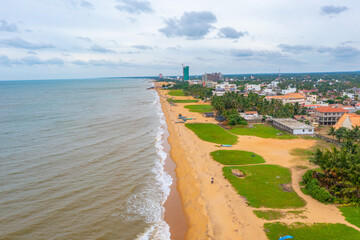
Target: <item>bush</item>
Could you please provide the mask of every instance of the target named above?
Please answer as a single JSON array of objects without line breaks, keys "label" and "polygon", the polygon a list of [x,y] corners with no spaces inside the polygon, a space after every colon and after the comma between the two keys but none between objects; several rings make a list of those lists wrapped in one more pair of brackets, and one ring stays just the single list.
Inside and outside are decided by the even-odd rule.
[{"label": "bush", "polygon": [[336,199],[335,197],[330,194],[327,190],[319,185],[319,181],[317,179],[313,178],[313,175],[315,171],[311,170],[308,170],[303,176],[303,183],[305,186],[305,192],[309,195],[313,197],[315,199],[323,203],[333,203]]}]

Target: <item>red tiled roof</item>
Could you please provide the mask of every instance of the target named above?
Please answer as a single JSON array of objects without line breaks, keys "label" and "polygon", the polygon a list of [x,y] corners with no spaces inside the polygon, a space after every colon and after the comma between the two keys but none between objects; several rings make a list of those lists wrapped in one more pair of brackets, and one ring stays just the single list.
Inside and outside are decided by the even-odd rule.
[{"label": "red tiled roof", "polygon": [[328,113],[329,112],[349,112],[349,110],[344,109],[340,108],[324,107],[318,107],[320,108],[316,108],[315,111],[320,112]]},{"label": "red tiled roof", "polygon": [[257,114],[259,112],[255,111],[246,111],[243,113],[248,114]]}]

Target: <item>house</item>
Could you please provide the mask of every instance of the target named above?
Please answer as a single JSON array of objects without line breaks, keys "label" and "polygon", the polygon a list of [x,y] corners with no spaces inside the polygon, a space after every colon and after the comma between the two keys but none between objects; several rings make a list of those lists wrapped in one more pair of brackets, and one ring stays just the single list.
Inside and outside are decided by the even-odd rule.
[{"label": "house", "polygon": [[289,85],[288,89],[281,90],[281,94],[295,93],[297,89],[295,88],[291,88]]},{"label": "house", "polygon": [[296,103],[296,102],[300,104],[305,104],[306,97],[305,94],[301,93],[288,93],[284,95],[270,96],[265,97],[266,100],[270,101],[273,99],[277,100],[281,100],[284,104],[289,103]]},{"label": "house", "polygon": [[294,119],[284,118],[283,119],[279,118],[274,118],[271,120],[271,124],[275,127],[281,130],[286,131],[292,134],[297,135],[310,135],[314,134],[314,127],[300,122]]},{"label": "house", "polygon": [[342,108],[323,107],[319,107],[315,109],[315,115],[320,126],[322,126],[335,125],[336,123],[341,117],[344,113],[348,113],[350,111]]},{"label": "house", "polygon": [[257,85],[253,84],[249,84],[245,86],[245,89],[248,91],[260,91],[261,89],[261,85],[259,84]]},{"label": "house", "polygon": [[240,113],[240,116],[244,118],[247,122],[256,123],[262,122],[263,118],[263,116],[258,114],[258,112],[256,111],[246,111],[242,113]]},{"label": "house", "polygon": [[352,113],[344,113],[342,116],[334,126],[335,129],[337,129],[341,127],[344,127],[348,129],[351,129],[356,126],[360,126],[360,115],[359,115]]}]

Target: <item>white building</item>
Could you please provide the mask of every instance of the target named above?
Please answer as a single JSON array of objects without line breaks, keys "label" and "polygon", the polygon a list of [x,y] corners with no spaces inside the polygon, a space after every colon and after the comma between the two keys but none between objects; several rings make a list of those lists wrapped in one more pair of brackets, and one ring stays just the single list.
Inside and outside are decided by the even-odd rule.
[{"label": "white building", "polygon": [[225,94],[227,92],[237,92],[237,88],[236,84],[231,84],[228,82],[224,82],[221,84],[216,84],[215,89],[215,91],[213,91],[213,95],[221,96]]},{"label": "white building", "polygon": [[269,85],[270,87],[275,88],[278,86],[279,82],[280,81],[272,81]]},{"label": "white building", "polygon": [[281,130],[286,131],[292,134],[297,135],[310,135],[314,134],[314,127],[300,122],[296,120],[287,118],[282,119],[280,118],[276,118],[272,119],[272,125],[277,128]]},{"label": "white building", "polygon": [[288,89],[281,90],[281,94],[285,94],[283,95],[290,93],[295,93],[297,89],[295,88],[291,88],[289,85]]},{"label": "white building", "polygon": [[354,100],[355,98],[355,94],[344,92],[343,95],[344,97],[347,96],[351,99]]},{"label": "white building", "polygon": [[245,89],[249,91],[260,91],[261,89],[261,84],[256,84],[258,85],[254,84],[249,84],[245,86]]}]

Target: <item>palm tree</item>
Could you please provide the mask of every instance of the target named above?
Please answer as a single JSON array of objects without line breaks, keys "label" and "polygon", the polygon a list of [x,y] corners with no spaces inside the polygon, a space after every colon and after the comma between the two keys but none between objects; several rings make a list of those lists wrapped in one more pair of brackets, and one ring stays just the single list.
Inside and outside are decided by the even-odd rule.
[{"label": "palm tree", "polygon": [[330,135],[334,138],[336,131],[337,130],[333,127],[332,126],[329,130],[328,135]]}]

